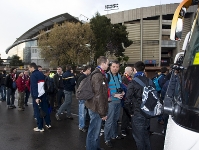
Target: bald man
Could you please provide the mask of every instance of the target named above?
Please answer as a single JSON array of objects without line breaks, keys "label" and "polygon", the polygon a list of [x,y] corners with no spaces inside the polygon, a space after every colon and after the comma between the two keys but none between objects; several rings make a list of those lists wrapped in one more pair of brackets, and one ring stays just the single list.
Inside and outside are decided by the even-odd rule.
[{"label": "bald man", "polygon": [[[131,126],[129,122],[131,121],[131,120],[128,114],[123,107],[122,123],[121,128],[121,135],[125,137],[126,135],[126,131],[127,129],[131,129]],[[125,71],[123,76],[122,77],[122,83],[127,86],[132,79],[133,69],[133,68],[129,66],[125,68]]]}]

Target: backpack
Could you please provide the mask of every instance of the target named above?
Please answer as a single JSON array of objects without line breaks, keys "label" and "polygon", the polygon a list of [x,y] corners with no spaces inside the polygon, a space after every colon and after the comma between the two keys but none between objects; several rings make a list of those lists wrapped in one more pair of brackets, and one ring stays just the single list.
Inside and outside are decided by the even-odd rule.
[{"label": "backpack", "polygon": [[155,85],[156,91],[159,91],[157,92],[161,91],[161,88],[159,84],[159,79],[163,76],[161,75],[160,75],[156,77],[152,79],[152,80]]},{"label": "backpack", "polygon": [[54,93],[54,91],[55,91],[53,78],[47,77],[46,76],[44,84],[44,88],[45,92],[51,94],[49,93]]},{"label": "backpack", "polygon": [[161,103],[160,102],[158,95],[157,97],[157,92],[155,88],[151,85],[153,85],[153,83],[151,79],[149,79],[149,85],[144,84],[139,78],[134,78],[133,80],[137,82],[137,83],[143,87],[142,101],[141,105],[140,109],[141,107],[141,112],[146,118],[150,118],[155,117],[162,114],[163,107]]},{"label": "backpack", "polygon": [[93,98],[94,96],[93,88],[92,85],[91,81],[92,77],[95,73],[98,73],[95,71],[93,72],[85,78],[80,82],[79,86],[76,91],[76,96],[77,100],[88,100]]}]

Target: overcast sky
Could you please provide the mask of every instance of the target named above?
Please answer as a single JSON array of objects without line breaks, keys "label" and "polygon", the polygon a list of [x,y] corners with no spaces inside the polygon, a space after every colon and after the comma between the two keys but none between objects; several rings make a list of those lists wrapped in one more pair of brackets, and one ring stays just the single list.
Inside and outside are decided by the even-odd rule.
[{"label": "overcast sky", "polygon": [[105,5],[118,4],[119,8],[118,10],[113,10],[107,13],[114,13],[115,12],[144,7],[152,6],[162,4],[179,3],[183,0],[1,0],[0,7],[0,51],[2,58],[8,58],[5,54],[5,49],[14,43],[14,41],[28,30],[38,24],[48,19],[64,13],[68,13],[73,16],[80,17],[80,20],[84,20],[87,18],[80,16],[81,14],[89,18],[93,17],[97,11],[102,15],[107,14],[105,10]]}]

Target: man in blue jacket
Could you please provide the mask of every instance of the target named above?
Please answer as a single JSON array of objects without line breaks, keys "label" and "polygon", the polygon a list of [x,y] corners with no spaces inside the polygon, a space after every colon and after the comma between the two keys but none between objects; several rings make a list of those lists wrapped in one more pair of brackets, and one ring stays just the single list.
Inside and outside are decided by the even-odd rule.
[{"label": "man in blue jacket", "polygon": [[64,89],[65,99],[64,103],[62,104],[58,110],[58,111],[55,116],[57,120],[61,120],[60,119],[59,115],[65,111],[66,109],[67,111],[66,117],[69,119],[73,120],[73,118],[71,114],[71,108],[72,98],[72,94],[75,88],[76,83],[75,78],[73,73],[71,73],[71,69],[72,69],[71,65],[67,65],[66,68],[66,72],[64,73],[62,78],[63,80]]},{"label": "man in blue jacket", "polygon": [[[37,120],[37,125],[39,125],[35,128],[33,130],[37,132],[42,132],[44,131],[43,126],[43,117],[39,115],[41,110],[45,112],[45,117],[44,117],[46,125],[47,128],[51,128],[51,124],[50,115],[48,111],[48,103],[45,92],[44,87],[44,82],[45,78],[44,74],[37,69],[37,65],[35,63],[31,63],[29,66],[29,71],[32,73],[30,77],[30,83],[31,95],[33,99],[34,110],[36,114]],[[40,106],[41,108],[38,107]]]}]

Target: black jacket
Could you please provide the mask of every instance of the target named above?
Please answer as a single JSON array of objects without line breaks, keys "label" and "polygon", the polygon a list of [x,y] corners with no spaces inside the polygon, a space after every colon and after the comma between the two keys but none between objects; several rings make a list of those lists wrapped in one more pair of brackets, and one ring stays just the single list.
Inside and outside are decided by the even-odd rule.
[{"label": "black jacket", "polygon": [[6,74],[1,74],[0,79],[1,82],[0,83],[1,85],[5,85],[5,82]]},{"label": "black jacket", "polygon": [[68,70],[63,74],[63,80],[64,90],[69,91],[74,91],[76,83],[74,74],[70,72],[72,71]]},{"label": "black jacket", "polygon": [[59,89],[64,89],[63,82],[62,75],[55,74],[53,78],[54,80],[54,87],[57,92]]},{"label": "black jacket", "polygon": [[[141,114],[140,113],[140,109],[142,101],[142,99],[143,87],[136,82],[136,81],[133,80],[128,84],[127,89],[126,98],[124,106],[124,108],[128,111],[129,115]],[[141,81],[147,85],[149,85],[149,78],[148,78],[145,76],[138,76],[138,77]],[[154,84],[153,86],[155,87]]]},{"label": "black jacket", "polygon": [[77,81],[77,88],[78,88],[82,80],[87,77],[83,72],[79,77]]},{"label": "black jacket", "polygon": [[5,85],[6,87],[11,89],[14,90],[16,89],[13,89],[12,83],[13,85],[13,82],[12,75],[10,74],[8,74],[5,79]]}]

